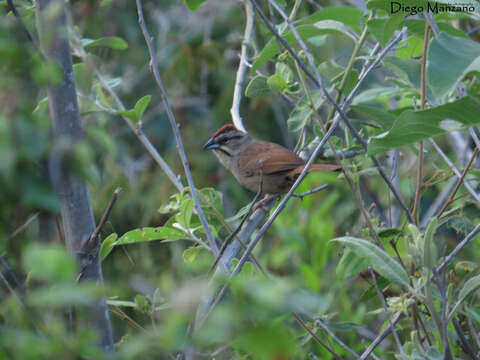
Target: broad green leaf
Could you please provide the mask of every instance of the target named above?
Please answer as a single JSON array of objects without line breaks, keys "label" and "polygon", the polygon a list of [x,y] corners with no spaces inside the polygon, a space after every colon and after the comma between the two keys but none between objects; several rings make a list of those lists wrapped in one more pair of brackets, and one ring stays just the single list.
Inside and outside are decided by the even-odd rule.
[{"label": "broad green leaf", "polygon": [[192,246],[183,251],[183,258],[185,262],[193,262],[201,248],[199,247],[201,246]]},{"label": "broad green leaf", "polygon": [[287,81],[279,74],[276,73],[269,77],[267,81],[267,85],[269,86],[272,91],[280,92],[284,90],[287,86]]},{"label": "broad green leaf", "polygon": [[286,64],[281,62],[277,62],[275,66],[276,66],[276,74],[280,75],[286,82],[287,84],[293,81],[293,73],[289,66]]},{"label": "broad green leaf", "polygon": [[114,244],[118,237],[116,233],[111,233],[108,237],[104,239],[101,245],[100,252],[100,257],[102,261],[106,258],[113,248],[114,248],[115,244]]},{"label": "broad green leaf", "polygon": [[27,302],[30,305],[37,307],[62,307],[76,305],[86,305],[90,304],[101,296],[101,289],[93,283],[71,283],[69,284],[56,284],[52,286],[38,289],[28,293]]},{"label": "broad green leaf", "polygon": [[383,240],[388,240],[398,235],[402,234],[402,229],[400,228],[386,228],[379,231],[378,232],[378,236]]},{"label": "broad green leaf", "polygon": [[[400,59],[417,57],[423,55],[424,42],[423,39],[415,36],[410,36],[407,40],[399,43],[399,48],[396,52],[397,57]],[[419,62],[421,61],[416,61]]]},{"label": "broad green leaf", "polygon": [[361,19],[363,15],[363,10],[350,6],[330,7],[330,6],[316,12],[309,16],[299,20],[299,24],[315,23],[322,20],[335,20],[343,23],[358,33],[362,32],[361,31]]},{"label": "broad green leaf", "polygon": [[395,120],[395,116],[388,112],[376,107],[364,105],[352,105],[348,108],[364,116],[367,121],[373,121],[377,124],[382,128],[386,130],[391,128]]},{"label": "broad green leaf", "polygon": [[68,283],[73,282],[76,267],[73,259],[66,251],[66,249],[57,244],[39,245],[41,244],[30,244],[25,250],[23,254],[23,261],[26,271],[30,272],[30,276],[34,278],[55,283]]},{"label": "broad green leaf", "polygon": [[438,253],[434,237],[436,231],[438,226],[438,218],[434,217],[429,223],[425,232],[424,239],[424,264],[426,268],[431,269],[435,266],[438,258]]},{"label": "broad green leaf", "polygon": [[400,94],[402,90],[396,87],[374,87],[364,91],[360,93],[356,96],[352,102],[353,105],[364,103],[372,102],[376,100],[380,97],[386,97],[391,98]]},{"label": "broad green leaf", "polygon": [[456,303],[451,311],[449,315],[449,318],[453,316],[455,312],[461,304],[467,297],[478,289],[480,288],[480,275],[477,275],[473,277],[466,281],[462,289],[460,290],[457,302]]},{"label": "broad green leaf", "polygon": [[466,236],[469,233],[474,229],[474,226],[470,219],[464,215],[458,216],[453,216],[448,219],[447,224],[446,222],[447,227],[454,229],[458,234],[462,234]]},{"label": "broad green leaf", "polygon": [[339,237],[330,241],[337,241],[347,246],[359,257],[365,258],[379,274],[392,282],[408,287],[408,275],[401,265],[391,257],[391,256],[374,244],[368,241],[362,239],[351,237]]},{"label": "broad green leaf", "polygon": [[378,18],[372,19],[367,22],[367,26],[369,30],[372,34],[382,46],[385,46],[390,39],[393,35],[395,31],[403,20],[404,14],[397,14],[387,18]]},{"label": "broad green leaf", "polygon": [[81,40],[82,44],[85,48],[89,48],[99,46],[104,46],[109,47],[113,49],[123,50],[128,48],[128,45],[126,41],[119,37],[101,37],[103,38],[95,39],[89,39],[85,38]]},{"label": "broad green leaf", "polygon": [[[450,36],[446,33],[442,33],[433,39],[429,46],[427,58],[427,82],[433,93],[438,99],[442,99],[454,90],[459,81],[468,73],[472,71],[480,71],[480,44],[473,40]],[[448,68],[445,68],[445,64],[448,64]]]},{"label": "broad green leaf", "polygon": [[136,102],[134,109],[121,111],[117,111],[117,114],[122,115],[129,118],[131,120],[136,124],[140,122],[144,112],[146,109],[151,99],[151,95],[148,95],[144,96]]},{"label": "broad green leaf", "polygon": [[191,227],[191,220],[194,206],[194,202],[193,199],[189,198],[185,198],[181,205],[180,210],[180,212],[176,215],[176,219],[177,221],[183,228],[188,229]]},{"label": "broad green leaf", "polygon": [[93,83],[93,72],[87,68],[86,63],[73,64],[73,68],[75,77],[75,82],[77,89],[84,93],[84,94],[89,95],[92,89]]},{"label": "broad green leaf", "polygon": [[480,102],[473,97],[467,96],[453,102],[417,112],[409,110],[405,111],[399,116],[390,130],[377,136],[370,138],[368,146],[368,154],[373,155],[386,152],[391,149],[416,142],[437,135],[475,125],[480,123]]},{"label": "broad green leaf", "polygon": [[140,311],[146,313],[148,313],[150,309],[150,306],[148,300],[142,295],[138,294],[135,296],[135,300],[136,308]]},{"label": "broad green leaf", "polygon": [[[314,24],[300,25],[295,28],[302,39],[305,40],[319,35],[337,33],[344,34],[351,38],[355,41],[355,38],[351,34],[351,30],[346,26],[338,21],[330,20],[323,20],[325,21],[320,21]],[[256,60],[252,65],[251,71],[252,75],[261,66],[280,52],[277,40],[272,37],[262,50]],[[293,33],[290,31],[284,35],[284,38],[290,46],[298,42],[297,41]]]},{"label": "broad green leaf", "polygon": [[200,6],[205,0],[182,0],[186,5],[190,11],[194,11],[198,10]]},{"label": "broad green leaf", "polygon": [[[420,91],[420,83],[421,65],[419,61],[411,59],[401,59],[397,57],[386,57],[383,61],[385,67],[393,72],[401,79],[406,81],[414,88],[418,91]],[[429,94],[429,89],[427,87],[427,98]]]},{"label": "broad green leaf", "polygon": [[302,105],[296,107],[291,113],[287,121],[288,131],[293,132],[300,131],[310,120],[313,113],[312,109],[306,105]]},{"label": "broad green leaf", "polygon": [[[424,38],[425,24],[425,19],[413,19],[409,18],[404,20],[401,24],[401,26],[407,26],[408,30],[408,33],[422,39]],[[438,22],[437,25],[440,31],[440,32],[444,32],[453,36],[460,37],[468,38],[468,35],[461,30],[456,28],[449,23],[443,22]],[[433,34],[432,34],[431,38],[433,38]]]},{"label": "broad green leaf", "polygon": [[126,233],[119,238],[115,243],[115,245],[122,245],[148,241],[159,240],[165,240],[167,239],[172,240],[177,239],[181,239],[185,238],[185,234],[181,231],[177,229],[169,227],[144,227],[138,229],[132,230]]},{"label": "broad green leaf", "polygon": [[344,253],[341,259],[336,268],[336,273],[342,281],[351,276],[356,275],[367,268],[370,264],[368,258],[361,256],[351,249],[347,248]]},{"label": "broad green leaf", "polygon": [[257,75],[250,81],[246,88],[245,93],[246,96],[252,98],[261,96],[271,91],[271,90],[267,83],[267,78],[263,76],[259,75]]}]

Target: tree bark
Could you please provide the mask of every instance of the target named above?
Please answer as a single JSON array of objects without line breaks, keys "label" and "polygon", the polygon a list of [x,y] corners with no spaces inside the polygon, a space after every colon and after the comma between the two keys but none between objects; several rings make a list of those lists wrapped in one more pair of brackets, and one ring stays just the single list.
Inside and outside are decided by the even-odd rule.
[{"label": "tree bark", "polygon": [[[37,25],[42,51],[47,61],[51,61],[59,65],[63,79],[58,85],[48,87],[49,108],[54,128],[54,144],[65,141],[71,145],[85,137],[81,122],[77,99],[71,53],[66,22],[66,18],[63,0],[36,0],[36,11]],[[75,256],[79,266],[83,271],[82,280],[95,282],[99,286],[103,286],[103,278],[102,271],[97,248],[90,254],[82,254],[82,246],[89,238],[96,228],[87,184],[78,178],[62,164],[62,155],[53,151],[50,169],[53,184],[60,197],[62,218],[66,244],[69,251]],[[102,298],[94,303],[89,310],[89,323],[99,333],[101,345],[106,352],[114,352],[114,345],[109,313],[106,301]]]}]

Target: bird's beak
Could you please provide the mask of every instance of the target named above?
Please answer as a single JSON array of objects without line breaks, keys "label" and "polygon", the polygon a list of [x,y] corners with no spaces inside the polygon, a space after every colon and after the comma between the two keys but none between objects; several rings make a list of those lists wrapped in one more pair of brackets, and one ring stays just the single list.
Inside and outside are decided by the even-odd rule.
[{"label": "bird's beak", "polygon": [[217,142],[216,144],[213,138],[211,138],[204,144],[203,149],[206,150],[211,150],[220,148],[220,146]]}]

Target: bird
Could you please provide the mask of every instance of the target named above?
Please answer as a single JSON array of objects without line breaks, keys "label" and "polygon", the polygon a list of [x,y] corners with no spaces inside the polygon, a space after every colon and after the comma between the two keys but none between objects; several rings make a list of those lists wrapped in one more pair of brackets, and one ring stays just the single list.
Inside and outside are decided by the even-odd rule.
[{"label": "bird", "polygon": [[[245,132],[238,130],[233,124],[227,124],[218,129],[202,147],[206,150],[212,150],[223,166],[229,170],[240,184],[247,189],[257,193],[260,189],[262,196],[266,194],[275,196],[280,195],[288,191],[296,180],[306,165],[305,161],[293,152],[278,144],[257,139]],[[331,164],[312,164],[307,172],[326,171],[335,171],[340,170],[342,166]]]}]

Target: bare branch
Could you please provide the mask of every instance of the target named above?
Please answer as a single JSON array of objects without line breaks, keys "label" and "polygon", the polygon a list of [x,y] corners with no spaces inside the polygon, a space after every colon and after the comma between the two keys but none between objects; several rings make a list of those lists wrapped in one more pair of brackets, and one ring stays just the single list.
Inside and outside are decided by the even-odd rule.
[{"label": "bare branch", "polygon": [[323,323],[320,319],[316,319],[315,322],[315,324],[317,324],[325,330],[335,341],[352,355],[356,358],[360,357],[359,356],[354,350],[349,347],[332,332],[325,323]]},{"label": "bare branch", "polygon": [[194,202],[196,211],[204,229],[210,245],[212,253],[216,256],[219,252],[211,229],[206,219],[200,204],[195,186],[193,180],[187,158],[185,152],[179,128],[172,110],[169,104],[164,85],[158,70],[155,53],[150,35],[146,26],[143,14],[142,4],[141,0],[136,0],[139,24],[145,39],[150,57],[150,65],[156,82],[160,91],[161,97],[165,107],[175,138],[178,152],[182,162],[187,180]]},{"label": "bare branch", "polygon": [[392,325],[392,321],[389,310],[388,308],[383,294],[379,288],[376,280],[376,276],[371,266],[368,267],[369,271],[371,275],[376,291],[381,301],[386,315],[396,342],[398,350],[402,356],[403,359],[406,360],[407,359],[405,354],[401,343],[397,333],[395,329],[395,326]]},{"label": "bare branch", "polygon": [[305,197],[323,190],[327,188],[328,186],[328,184],[323,184],[323,185],[302,193],[296,193],[292,196],[302,199]]},{"label": "bare branch", "polygon": [[253,30],[254,20],[254,12],[251,3],[247,0],[244,1],[246,21],[244,36],[242,41],[240,61],[236,76],[232,106],[230,112],[232,117],[232,121],[236,128],[242,131],[246,132],[240,113],[240,106],[243,89],[243,85],[247,68],[247,55],[248,45],[251,39]]}]

